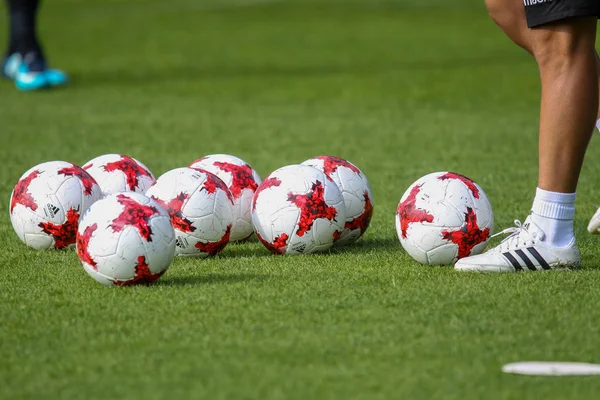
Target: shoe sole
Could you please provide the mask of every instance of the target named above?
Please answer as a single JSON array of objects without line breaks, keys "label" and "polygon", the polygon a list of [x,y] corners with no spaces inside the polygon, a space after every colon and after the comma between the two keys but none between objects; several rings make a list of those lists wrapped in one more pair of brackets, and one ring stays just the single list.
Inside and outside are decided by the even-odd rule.
[{"label": "shoe sole", "polygon": [[463,272],[482,273],[502,273],[533,272],[565,271],[577,270],[581,268],[579,266],[563,265],[564,266],[550,265],[551,269],[547,270],[542,269],[534,270],[524,269],[520,271],[515,270],[513,267],[503,266],[483,265],[479,266],[465,265],[455,265],[454,268],[455,271]]}]

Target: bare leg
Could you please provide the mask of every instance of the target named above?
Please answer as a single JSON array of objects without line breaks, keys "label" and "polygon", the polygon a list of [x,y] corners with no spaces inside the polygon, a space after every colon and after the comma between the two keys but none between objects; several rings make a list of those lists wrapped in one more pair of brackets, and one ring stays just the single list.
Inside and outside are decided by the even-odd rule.
[{"label": "bare leg", "polygon": [[[524,8],[522,0],[486,0],[486,4],[490,16],[494,21],[514,43],[518,45],[529,53],[533,55],[533,43],[535,32],[527,27]],[[600,58],[596,52],[597,73],[600,77]],[[597,115],[596,119],[600,121],[600,106],[597,111]]]},{"label": "bare leg", "polygon": [[[502,0],[486,0],[494,21],[518,44],[533,55],[538,65],[542,85],[539,140],[539,163],[538,186],[530,213],[523,225],[519,224],[509,232],[513,234],[489,252],[459,260],[454,269],[461,271],[496,272],[538,271],[542,270],[579,268],[580,256],[573,229],[577,182],[599,108],[598,56],[595,49],[597,17],[566,18],[530,29],[525,27],[526,19],[525,13],[519,12],[523,4],[516,0],[510,0],[510,6]],[[530,20],[543,20],[553,14],[542,14],[542,18],[532,10]]]},{"label": "bare leg", "polygon": [[584,18],[570,19],[534,29],[531,36],[533,52],[539,67],[542,85],[539,150],[539,174],[538,187],[545,190],[564,193],[571,193],[575,192],[586,149],[595,124],[599,103],[597,54],[595,48],[597,18]]}]

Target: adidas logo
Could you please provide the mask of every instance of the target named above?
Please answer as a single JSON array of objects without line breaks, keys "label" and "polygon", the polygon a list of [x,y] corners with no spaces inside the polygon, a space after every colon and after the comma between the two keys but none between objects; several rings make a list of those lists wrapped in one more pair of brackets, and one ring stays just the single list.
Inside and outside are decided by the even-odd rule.
[{"label": "adidas logo", "polygon": [[176,246],[182,249],[185,249],[188,245],[187,241],[183,238],[181,237],[177,237],[175,242]]},{"label": "adidas logo", "polygon": [[54,218],[56,214],[60,211],[60,208],[50,203],[49,202],[46,206],[46,215],[47,217]]},{"label": "adidas logo", "polygon": [[294,251],[296,251],[300,253],[304,253],[303,252],[306,248],[306,244],[302,243],[300,243],[296,245],[291,249]]}]

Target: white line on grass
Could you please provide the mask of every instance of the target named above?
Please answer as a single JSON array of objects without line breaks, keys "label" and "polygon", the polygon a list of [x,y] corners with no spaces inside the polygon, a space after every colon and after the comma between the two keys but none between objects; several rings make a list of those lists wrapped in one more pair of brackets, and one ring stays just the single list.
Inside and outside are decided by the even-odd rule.
[{"label": "white line on grass", "polygon": [[600,364],[596,364],[573,362],[544,362],[535,361],[531,362],[518,362],[505,365],[501,370],[506,373],[525,375],[560,376],[593,375],[600,375]]}]

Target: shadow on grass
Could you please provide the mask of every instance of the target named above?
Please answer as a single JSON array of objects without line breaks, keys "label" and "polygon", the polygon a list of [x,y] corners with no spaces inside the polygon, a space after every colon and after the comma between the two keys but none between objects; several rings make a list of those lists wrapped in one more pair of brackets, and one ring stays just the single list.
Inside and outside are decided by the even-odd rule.
[{"label": "shadow on grass", "polygon": [[212,274],[199,275],[177,276],[166,276],[158,282],[158,285],[163,286],[193,286],[204,285],[227,284],[233,284],[245,282],[261,282],[266,281],[272,278],[272,275],[262,274],[245,273],[221,274]]},{"label": "shadow on grass", "polygon": [[238,246],[250,243],[260,243],[258,239],[255,234],[252,234],[250,237],[241,241],[233,242],[231,242],[227,245],[230,246]]},{"label": "shadow on grass", "polygon": [[231,258],[258,258],[267,257],[272,255],[262,244],[258,243],[251,243],[249,246],[248,243],[241,244],[229,243],[223,252],[218,255],[218,258],[226,259]]},{"label": "shadow on grass", "polygon": [[[329,257],[338,255],[359,254],[365,254],[373,251],[382,252],[393,252],[401,250],[401,245],[395,237],[389,238],[363,238],[352,244],[341,247],[334,247],[330,250],[322,253],[315,253],[309,255],[312,257]],[[216,257],[225,260],[235,258],[267,259],[268,258],[278,259],[290,257],[303,257],[300,255],[295,256],[287,255],[272,254],[263,245],[255,245],[247,246],[247,242],[239,244],[228,244],[225,250]],[[197,277],[193,276],[185,278],[194,280],[196,284],[207,284],[223,282],[232,283],[236,281],[266,279],[267,275],[262,277],[250,274],[242,274],[226,275],[214,274]],[[181,280],[184,278],[179,277],[173,277],[172,280]],[[160,281],[168,284],[171,278]],[[258,242],[257,239],[252,238],[249,240]]]},{"label": "shadow on grass", "polygon": [[[372,251],[396,251],[402,248],[397,238],[391,237],[389,238],[363,238],[356,242],[346,246],[334,247],[329,251],[321,253],[314,253],[310,256],[326,257],[346,254],[360,254]],[[219,257],[225,258],[246,257],[259,258],[270,257],[283,257],[280,255],[275,255],[271,253],[262,245],[245,246],[242,244],[229,244],[226,249]],[[259,242],[255,238],[253,241]]]},{"label": "shadow on grass", "polygon": [[[401,249],[401,245],[396,237],[388,238],[363,238],[352,244],[338,247],[334,247],[330,250],[322,253],[314,253],[310,256],[330,257],[331,256],[349,254],[361,254],[373,251],[396,251]],[[226,249],[219,257],[225,258],[245,257],[254,258],[258,257],[262,258],[269,257],[281,257],[283,256],[270,253],[263,245],[244,246],[243,244],[229,244]],[[259,243],[257,239],[251,238],[252,242]]]},{"label": "shadow on grass", "polygon": [[331,254],[355,254],[364,253],[372,250],[383,251],[396,251],[401,249],[401,246],[397,238],[393,237],[387,238],[363,238],[354,243],[347,246],[339,247],[335,247],[332,249]]}]

